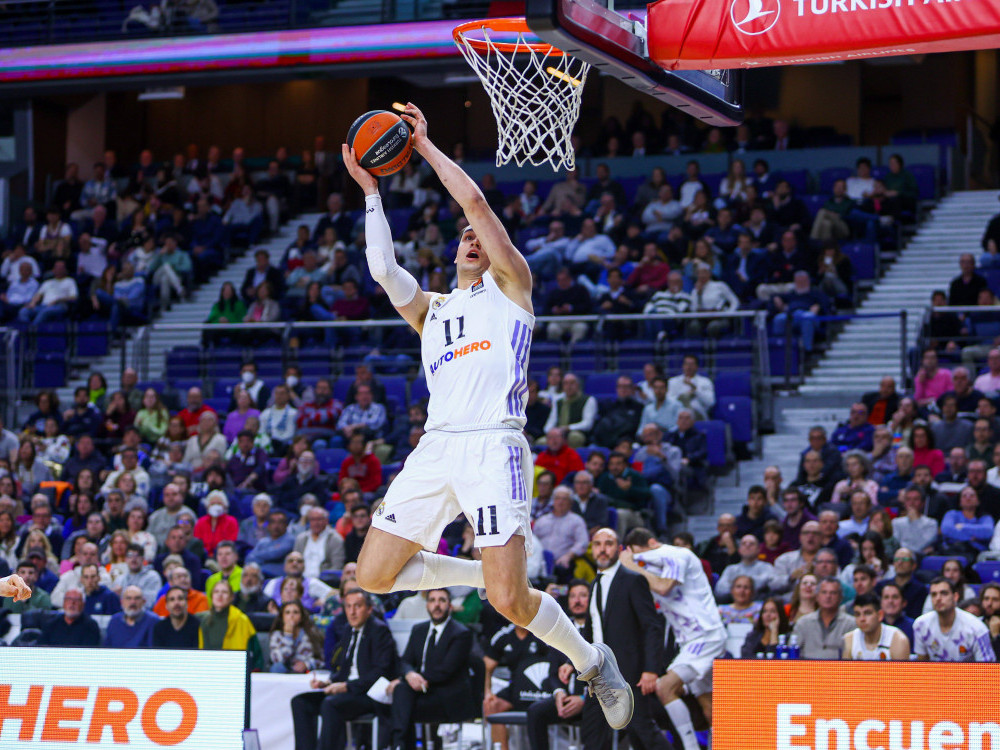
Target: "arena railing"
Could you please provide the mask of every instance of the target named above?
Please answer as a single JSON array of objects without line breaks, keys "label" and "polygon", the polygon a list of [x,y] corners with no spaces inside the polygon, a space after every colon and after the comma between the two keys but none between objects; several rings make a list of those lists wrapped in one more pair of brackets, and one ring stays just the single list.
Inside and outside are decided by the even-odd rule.
[{"label": "arena railing", "polygon": [[[755,434],[773,425],[772,372],[772,344],[768,338],[765,313],[758,311],[737,311],[725,313],[689,313],[680,315],[644,314],[560,316],[538,316],[529,372],[536,375],[552,364],[584,372],[639,372],[647,360],[663,364],[668,375],[677,373],[683,354],[696,353],[702,361],[702,371],[712,377],[720,373],[748,373]],[[154,323],[137,329],[122,354],[121,367],[132,366],[144,382],[160,372],[169,377],[166,361],[162,370],[151,361],[151,343],[158,332],[190,332],[192,350],[200,344],[198,376],[171,379],[188,382],[199,381],[211,387],[213,380],[221,380],[220,367],[225,370],[219,353],[240,350],[240,361],[265,361],[272,369],[279,358],[281,367],[305,362],[307,354],[315,366],[329,365],[329,376],[364,361],[378,371],[405,374],[412,379],[421,377],[419,346],[380,348],[387,331],[408,325],[400,319],[381,320],[316,322],[282,321],[267,323],[211,324],[184,324]],[[367,331],[373,341],[361,345],[348,344],[328,349],[330,355],[319,362],[314,356],[327,346],[321,342],[308,347],[293,345],[308,331],[320,337],[328,331]],[[586,339],[576,344],[547,342],[544,330],[549,323],[582,323],[590,325]],[[684,328],[695,321],[704,324],[717,320],[730,320],[732,335],[719,338],[685,338]],[[643,323],[660,320],[670,324],[677,335],[659,342],[644,333]],[[205,346],[205,333],[216,339],[228,335],[229,341]],[[637,325],[633,336],[622,336],[621,324]],[[239,368],[237,364],[228,376],[235,381]],[[267,343],[261,344],[261,335],[270,337]]]},{"label": "arena railing", "polygon": [[[974,326],[976,317],[987,318],[992,322],[1000,323],[1000,305],[990,307],[984,306],[929,306],[924,309],[919,333],[915,345],[909,351],[910,368],[914,374],[920,367],[921,352],[930,346],[929,325],[933,314],[940,313],[957,315],[963,318],[971,317]],[[995,345],[996,337],[977,335],[973,331],[968,334],[948,338],[958,345],[960,350],[967,346],[987,346],[991,348]],[[977,364],[985,364],[986,356],[980,356],[976,358]],[[956,358],[960,356],[961,352],[951,352]],[[945,351],[939,350],[939,354],[950,354]]]}]

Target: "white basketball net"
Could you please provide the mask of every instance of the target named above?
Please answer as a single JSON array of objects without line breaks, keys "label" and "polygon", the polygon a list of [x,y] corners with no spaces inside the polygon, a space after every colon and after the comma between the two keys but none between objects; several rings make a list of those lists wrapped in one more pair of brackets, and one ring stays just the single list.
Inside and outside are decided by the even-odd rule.
[{"label": "white basketball net", "polygon": [[[492,40],[490,28],[476,28],[480,48],[485,41],[485,49],[476,49],[465,34],[460,34],[457,43],[465,58],[481,80],[490,98],[498,129],[497,167],[514,160],[519,167],[529,163],[537,167],[549,162],[555,171],[575,168],[575,155],[570,138],[580,113],[582,93],[590,65],[567,54],[552,54],[551,46],[539,52],[525,38],[525,32],[517,33],[515,41],[505,36],[502,43]],[[498,44],[516,44],[511,51],[500,51]]]}]

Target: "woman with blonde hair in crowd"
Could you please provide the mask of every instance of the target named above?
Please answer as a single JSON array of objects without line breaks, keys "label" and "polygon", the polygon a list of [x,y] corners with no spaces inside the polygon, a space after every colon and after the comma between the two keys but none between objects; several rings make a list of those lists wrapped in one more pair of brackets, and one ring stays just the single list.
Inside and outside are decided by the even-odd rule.
[{"label": "woman with blonde hair in crowd", "polygon": [[148,515],[146,507],[134,504],[130,507],[126,506],[127,515],[126,520],[126,532],[131,544],[135,544],[143,548],[145,561],[152,563],[156,556],[158,545],[154,536],[146,530]]},{"label": "woman with blonde hair in crowd", "polygon": [[46,558],[46,567],[55,575],[61,575],[59,558],[54,553],[49,540],[43,531],[36,529],[32,529],[28,534],[25,539],[22,550],[22,555],[26,555],[32,548],[43,548]]},{"label": "woman with blonde hair in crowd", "polygon": [[101,556],[101,561],[110,575],[113,583],[119,577],[129,572],[126,560],[126,556],[130,542],[127,532],[119,530],[112,533],[108,544]]},{"label": "woman with blonde hair in crowd", "polygon": [[817,610],[818,606],[816,598],[818,583],[816,575],[810,571],[801,577],[794,588],[788,610],[789,621],[793,624],[803,616]]}]

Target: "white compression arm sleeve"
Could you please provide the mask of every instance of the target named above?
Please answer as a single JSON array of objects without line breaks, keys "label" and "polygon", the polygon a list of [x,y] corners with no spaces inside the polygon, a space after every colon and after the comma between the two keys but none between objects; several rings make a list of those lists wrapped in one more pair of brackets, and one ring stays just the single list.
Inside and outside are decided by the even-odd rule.
[{"label": "white compression arm sleeve", "polygon": [[397,264],[390,228],[384,213],[380,195],[366,195],[365,224],[366,256],[372,278],[383,287],[391,303],[398,308],[410,303],[420,290],[416,280]]}]

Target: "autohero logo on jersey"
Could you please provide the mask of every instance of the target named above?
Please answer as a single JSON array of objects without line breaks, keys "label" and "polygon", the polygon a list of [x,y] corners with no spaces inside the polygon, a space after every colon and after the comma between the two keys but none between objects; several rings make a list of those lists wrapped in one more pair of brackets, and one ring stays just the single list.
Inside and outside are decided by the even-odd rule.
[{"label": "autohero logo on jersey", "polygon": [[239,750],[242,746],[241,733],[244,721],[246,655],[242,652],[228,652],[237,658],[205,659],[202,654],[220,655],[227,652],[185,652],[183,669],[179,667],[176,651],[149,650],[130,653],[128,669],[109,657],[105,649],[35,648],[31,649],[6,649],[4,674],[0,678],[0,748],[42,748],[60,750],[78,746],[82,748],[144,750]]},{"label": "autohero logo on jersey", "polygon": [[430,364],[430,371],[432,375],[436,373],[439,368],[445,364],[466,356],[482,351],[488,351],[492,345],[490,340],[485,339],[481,341],[471,343],[447,352],[436,360]]}]

